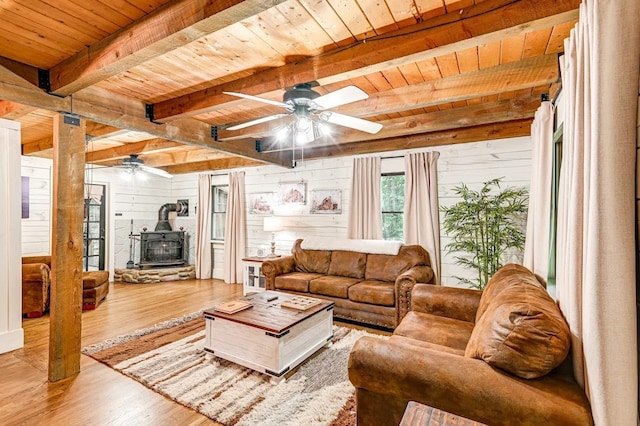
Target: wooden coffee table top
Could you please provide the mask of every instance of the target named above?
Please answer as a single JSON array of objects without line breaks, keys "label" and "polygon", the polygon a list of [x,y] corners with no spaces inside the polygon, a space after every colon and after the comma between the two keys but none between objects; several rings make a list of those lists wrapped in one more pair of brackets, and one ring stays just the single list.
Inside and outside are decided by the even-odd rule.
[{"label": "wooden coffee table top", "polygon": [[[279,335],[288,329],[302,321],[322,311],[333,308],[334,302],[318,299],[321,302],[317,305],[305,310],[298,310],[279,306],[282,301],[291,299],[297,296],[291,294],[273,291],[266,291],[245,296],[239,300],[251,302],[253,307],[231,314],[224,313],[211,308],[204,312],[205,316],[224,319],[262,329]],[[268,302],[267,299],[277,295],[277,299]]]}]

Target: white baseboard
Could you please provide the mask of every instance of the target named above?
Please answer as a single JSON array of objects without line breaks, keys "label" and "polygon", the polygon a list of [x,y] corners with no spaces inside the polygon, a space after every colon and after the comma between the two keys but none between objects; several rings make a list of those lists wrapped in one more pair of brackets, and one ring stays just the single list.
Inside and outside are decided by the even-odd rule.
[{"label": "white baseboard", "polygon": [[24,347],[24,337],[23,328],[18,329],[6,332],[0,333],[0,354],[12,351]]}]

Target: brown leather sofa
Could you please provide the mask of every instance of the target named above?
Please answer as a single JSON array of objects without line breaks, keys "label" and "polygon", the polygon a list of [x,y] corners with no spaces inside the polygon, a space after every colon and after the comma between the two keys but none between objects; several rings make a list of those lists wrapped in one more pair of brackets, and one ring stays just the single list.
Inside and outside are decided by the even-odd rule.
[{"label": "brown leather sofa", "polygon": [[266,289],[274,290],[331,300],[335,303],[334,317],[394,329],[409,309],[411,290],[416,283],[433,283],[434,275],[430,265],[429,255],[424,248],[418,245],[401,246],[397,255],[377,254],[340,250],[310,250],[301,248],[302,239],[295,242],[291,255],[263,262],[262,271],[266,278]]},{"label": "brown leather sofa", "polygon": [[51,262],[51,256],[30,256],[22,258],[22,315],[31,318],[41,317],[49,308],[50,272]]},{"label": "brown leather sofa", "polygon": [[[51,265],[51,256],[33,256],[22,258],[22,310],[23,316],[30,318],[40,317],[48,310],[49,306],[50,281]],[[90,271],[88,272],[83,272],[83,310],[93,310],[105,299],[109,291],[109,271]]]},{"label": "brown leather sofa", "polygon": [[417,284],[413,289],[411,310],[388,339],[362,337],[354,345],[348,363],[349,378],[356,388],[358,426],[398,425],[408,402],[413,400],[448,412],[491,425],[593,425],[589,402],[574,378],[571,365],[569,329],[559,308],[531,272],[522,266],[511,264],[499,269],[483,291]]}]

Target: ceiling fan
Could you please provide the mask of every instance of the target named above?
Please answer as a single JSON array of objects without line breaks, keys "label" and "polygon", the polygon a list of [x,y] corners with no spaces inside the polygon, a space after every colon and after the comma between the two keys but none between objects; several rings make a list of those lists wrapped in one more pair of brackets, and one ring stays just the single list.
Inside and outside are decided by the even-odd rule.
[{"label": "ceiling fan", "polygon": [[130,154],[129,157],[123,159],[121,167],[125,168],[127,172],[131,173],[135,173],[139,170],[143,171],[163,177],[168,178],[172,178],[173,176],[164,170],[144,165],[144,160],[140,159],[138,154]]},{"label": "ceiling fan", "polygon": [[276,101],[237,92],[222,92],[226,94],[270,104],[283,108],[286,112],[263,117],[232,126],[226,130],[239,130],[251,126],[289,116],[294,118],[291,122],[281,128],[278,132],[278,137],[282,137],[290,132],[294,133],[296,142],[305,143],[315,140],[322,134],[328,134],[329,130],[325,123],[334,124],[373,134],[377,133],[383,127],[380,123],[374,122],[335,112],[329,110],[336,107],[368,98],[367,93],[355,86],[351,85],[322,96],[311,88],[317,86],[318,82],[310,82],[296,85],[286,90],[283,97],[283,102]]}]

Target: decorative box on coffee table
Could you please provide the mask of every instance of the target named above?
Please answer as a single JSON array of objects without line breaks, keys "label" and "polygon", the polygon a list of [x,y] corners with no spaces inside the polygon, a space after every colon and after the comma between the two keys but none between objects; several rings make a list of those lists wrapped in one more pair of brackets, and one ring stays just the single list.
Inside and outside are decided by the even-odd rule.
[{"label": "decorative box on coffee table", "polygon": [[212,308],[204,312],[206,327],[206,336],[205,351],[213,355],[272,376],[272,382],[278,383],[284,380],[284,375],[290,371],[322,347],[328,344],[333,336],[333,302],[317,299],[319,303],[304,310],[280,306],[284,302],[296,298],[294,295],[272,291],[267,291],[249,295],[240,300],[251,303],[252,307],[230,314]]}]

